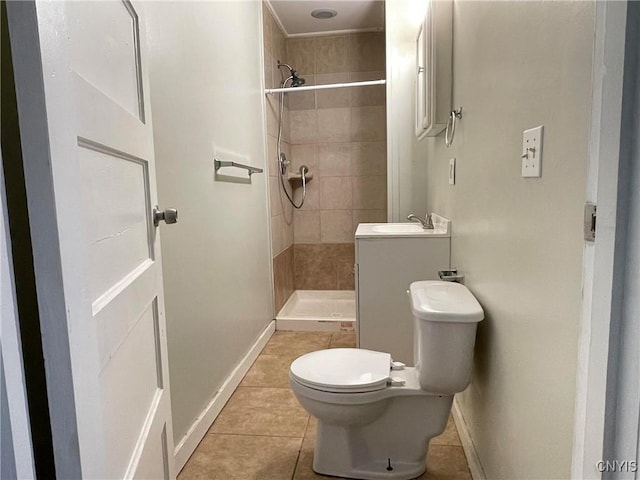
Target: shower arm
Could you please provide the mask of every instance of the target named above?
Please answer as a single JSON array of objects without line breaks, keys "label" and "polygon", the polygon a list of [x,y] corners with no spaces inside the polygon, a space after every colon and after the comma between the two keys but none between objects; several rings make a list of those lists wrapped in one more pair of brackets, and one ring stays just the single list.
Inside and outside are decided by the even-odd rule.
[{"label": "shower arm", "polygon": [[281,63],[279,60],[277,64],[278,66],[278,68],[284,67],[288,68],[291,72],[295,71],[291,65],[285,63]]},{"label": "shower arm", "polygon": [[[305,79],[299,76],[297,71],[290,65],[285,63],[281,63],[278,59],[277,65],[279,69],[283,67],[287,68],[289,70],[290,76],[288,79],[291,79],[290,87],[299,87],[305,83]],[[286,79],[283,83],[283,88],[286,84]]]}]

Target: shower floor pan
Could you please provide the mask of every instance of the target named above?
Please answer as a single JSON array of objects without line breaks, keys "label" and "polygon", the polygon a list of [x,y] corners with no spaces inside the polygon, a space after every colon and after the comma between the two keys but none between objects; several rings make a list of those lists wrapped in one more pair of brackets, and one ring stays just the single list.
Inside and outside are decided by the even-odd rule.
[{"label": "shower floor pan", "polygon": [[354,331],[356,318],[355,309],[355,291],[349,290],[295,290],[276,317],[276,329],[291,331]]}]

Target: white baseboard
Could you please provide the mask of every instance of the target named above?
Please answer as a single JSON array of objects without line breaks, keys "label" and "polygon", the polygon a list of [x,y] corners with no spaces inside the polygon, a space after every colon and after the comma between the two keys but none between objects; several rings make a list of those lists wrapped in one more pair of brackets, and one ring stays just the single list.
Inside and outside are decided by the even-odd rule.
[{"label": "white baseboard", "polygon": [[174,452],[176,468],[178,472],[182,469],[201,441],[226,403],[242,380],[275,331],[275,321],[271,321],[246,354],[226,379],[220,388],[215,394],[207,406],[194,422],[185,435],[175,448]]},{"label": "white baseboard", "polygon": [[487,480],[481,464],[480,459],[468,429],[468,427],[456,398],[454,397],[452,412],[454,419],[467,461],[473,480]]}]

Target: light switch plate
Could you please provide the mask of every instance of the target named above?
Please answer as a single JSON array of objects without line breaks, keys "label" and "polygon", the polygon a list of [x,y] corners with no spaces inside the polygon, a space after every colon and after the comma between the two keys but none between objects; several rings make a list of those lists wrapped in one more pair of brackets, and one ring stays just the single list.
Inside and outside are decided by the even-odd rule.
[{"label": "light switch plate", "polygon": [[455,158],[451,158],[450,160],[449,158],[449,166],[448,181],[450,185],[455,185],[455,178],[456,160]]},{"label": "light switch plate", "polygon": [[522,177],[541,177],[542,154],[543,132],[543,126],[539,126],[523,132],[522,159]]}]

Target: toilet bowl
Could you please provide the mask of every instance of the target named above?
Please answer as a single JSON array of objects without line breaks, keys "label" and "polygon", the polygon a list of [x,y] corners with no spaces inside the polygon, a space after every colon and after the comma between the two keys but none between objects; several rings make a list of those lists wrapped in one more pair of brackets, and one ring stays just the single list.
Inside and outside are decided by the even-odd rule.
[{"label": "toilet bowl", "polygon": [[314,454],[313,469],[319,474],[358,479],[412,479],[424,473],[429,440],[444,431],[451,408],[454,394],[465,389],[470,380],[477,323],[485,316],[474,296],[462,284],[434,281],[413,282],[409,290],[414,322],[415,349],[414,356],[416,367],[408,367],[393,361],[388,353],[346,348],[323,350],[309,353],[298,358],[291,364],[289,375],[291,387],[300,404],[319,421]]}]

